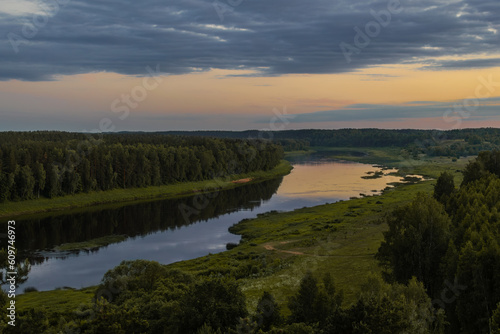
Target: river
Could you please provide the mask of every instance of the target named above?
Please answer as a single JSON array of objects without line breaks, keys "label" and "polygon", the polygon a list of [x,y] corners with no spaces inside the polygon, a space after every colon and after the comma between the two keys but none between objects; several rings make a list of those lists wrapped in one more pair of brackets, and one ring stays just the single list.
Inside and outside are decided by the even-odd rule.
[{"label": "river", "polygon": [[[365,164],[334,160],[320,153],[291,159],[294,168],[290,174],[284,177],[210,194],[210,200],[200,203],[199,199],[189,198],[170,200],[160,200],[117,206],[86,208],[67,214],[63,213],[47,214],[16,221],[16,243],[21,256],[28,257],[33,265],[28,280],[20,286],[18,292],[27,287],[34,287],[40,291],[64,287],[80,288],[98,284],[106,271],[116,266],[124,260],[147,259],[166,264],[224,251],[227,243],[238,243],[241,238],[228,232],[229,227],[243,219],[256,217],[257,214],[273,210],[286,211],[348,199],[354,196],[379,194],[389,183],[401,181],[400,177],[388,174],[395,171]],[[126,235],[126,240],[91,250],[69,251],[54,251],[55,247],[66,243],[81,242],[110,235]],[[384,172],[380,178],[363,178],[375,172]]]}]

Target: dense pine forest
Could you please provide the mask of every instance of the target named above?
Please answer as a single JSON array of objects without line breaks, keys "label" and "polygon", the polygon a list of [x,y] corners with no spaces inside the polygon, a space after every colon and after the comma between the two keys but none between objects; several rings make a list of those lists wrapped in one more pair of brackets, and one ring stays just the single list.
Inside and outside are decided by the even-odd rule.
[{"label": "dense pine forest", "polygon": [[0,136],[0,202],[25,200],[43,197],[50,198],[84,192],[108,190],[118,188],[131,188],[164,185],[188,181],[206,180],[231,175],[271,169],[277,165],[282,158],[283,152],[280,146],[264,140],[251,140],[189,137],[155,134],[89,134],[58,132],[2,132]]}]

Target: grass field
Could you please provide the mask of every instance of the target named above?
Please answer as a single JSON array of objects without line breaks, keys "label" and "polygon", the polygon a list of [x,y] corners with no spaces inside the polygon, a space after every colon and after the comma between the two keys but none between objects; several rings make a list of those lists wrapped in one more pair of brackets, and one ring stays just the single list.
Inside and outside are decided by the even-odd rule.
[{"label": "grass field", "polygon": [[170,185],[143,188],[123,189],[116,189],[108,191],[93,192],[49,199],[45,198],[18,202],[9,202],[0,204],[0,218],[4,217],[10,219],[17,216],[56,211],[68,210],[76,208],[86,207],[110,203],[132,202],[142,200],[165,198],[177,198],[214,190],[214,185],[221,189],[228,189],[243,185],[246,183],[236,183],[230,181],[248,178],[252,179],[252,183],[288,174],[291,170],[291,166],[287,161],[283,160],[278,166],[269,171],[260,171],[251,173],[236,175],[232,175],[226,179],[215,182],[212,180],[193,182],[188,182]]},{"label": "grass field", "polygon": [[[380,269],[374,257],[383,238],[383,232],[388,228],[380,219],[385,213],[412,200],[418,192],[432,193],[435,180],[429,180],[420,183],[401,185],[386,191],[382,195],[366,197],[282,213],[272,212],[259,215],[256,219],[242,221],[232,227],[231,232],[243,235],[241,244],[231,250],[169,265],[169,267],[179,269],[197,275],[229,275],[238,279],[247,299],[249,310],[253,311],[259,298],[264,290],[270,291],[282,306],[285,315],[288,311],[286,305],[288,297],[295,292],[303,275],[310,269],[318,276],[326,272],[331,273],[338,288],[344,291],[346,306],[353,301],[360,286],[371,273],[380,273]],[[46,307],[52,305],[64,308],[61,304],[65,298],[75,299],[66,303],[66,312],[79,303],[91,301],[90,289],[69,291],[33,292],[19,296],[17,305],[20,311],[33,307]],[[443,171],[451,171],[455,176],[456,185],[461,181],[461,171],[469,159],[464,158],[455,162],[447,158],[435,158],[410,161],[415,167],[413,173],[420,174],[435,178]],[[367,152],[380,159],[384,156],[390,157],[391,150],[371,150]]]},{"label": "grass field", "polygon": [[63,314],[70,312],[75,312],[81,309],[83,305],[88,305],[94,296],[96,288],[94,287],[88,287],[90,288],[78,289],[60,289],[49,291],[27,293],[16,297],[17,301],[16,306],[19,311],[33,309],[50,313]]}]

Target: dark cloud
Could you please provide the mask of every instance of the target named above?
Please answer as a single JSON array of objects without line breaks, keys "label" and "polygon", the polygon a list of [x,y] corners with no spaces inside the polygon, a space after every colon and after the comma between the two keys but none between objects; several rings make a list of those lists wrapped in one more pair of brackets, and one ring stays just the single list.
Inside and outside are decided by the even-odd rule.
[{"label": "dark cloud", "polygon": [[289,122],[294,123],[340,122],[358,121],[390,121],[396,119],[400,119],[443,118],[444,121],[453,122],[460,118],[464,120],[482,120],[492,117],[498,117],[500,98],[489,98],[487,99],[463,100],[447,102],[417,101],[407,103],[400,105],[355,104],[336,110],[329,110],[296,115]]},{"label": "dark cloud", "polygon": [[[378,32],[373,13],[387,11],[389,1],[315,0],[160,0],[139,1],[121,0],[58,0],[65,4],[48,17],[36,16],[38,28],[32,33],[33,16],[19,17],[1,13],[0,26],[4,38],[0,44],[0,80],[16,79],[27,80],[51,80],[57,75],[104,71],[132,75],[145,75],[147,66],[154,67],[158,64],[164,73],[178,74],[209,70],[213,68],[251,70],[255,71],[254,76],[274,76],[296,73],[335,73],[355,71],[365,67],[383,64],[425,63],[434,68],[481,67],[498,65],[497,59],[482,59],[462,61],[439,61],[438,57],[453,55],[495,54],[499,48],[500,6],[496,1],[475,0],[437,1],[401,0],[401,11],[393,12],[389,20],[382,14]],[[363,31],[370,27],[372,37],[358,38],[363,44],[355,44],[356,26]],[[22,38],[15,52],[8,38]],[[353,52],[347,58],[342,51],[341,43]],[[43,0],[53,8],[56,0]]]},{"label": "dark cloud", "polygon": [[452,69],[475,68],[483,68],[496,67],[500,66],[500,58],[476,58],[478,59],[455,60],[437,61],[433,62],[425,67],[426,68],[434,70],[439,69]]}]

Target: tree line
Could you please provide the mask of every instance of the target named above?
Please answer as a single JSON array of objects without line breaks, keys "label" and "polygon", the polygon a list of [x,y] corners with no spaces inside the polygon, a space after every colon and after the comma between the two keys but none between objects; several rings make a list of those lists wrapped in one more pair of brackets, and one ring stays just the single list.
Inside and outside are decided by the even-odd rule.
[{"label": "tree line", "polygon": [[43,197],[49,198],[86,192],[125,188],[156,186],[188,181],[195,181],[261,170],[270,170],[278,164],[283,155],[283,148],[266,140],[256,140],[188,137],[146,133],[94,134],[73,133],[49,131],[36,132],[0,132],[0,202],[25,200]]},{"label": "tree line", "polygon": [[342,147],[399,147],[407,149],[412,154],[417,155],[423,153],[430,155],[475,155],[484,150],[490,150],[500,145],[500,129],[490,128],[482,128],[478,129],[463,129],[443,131],[433,130],[420,130],[406,129],[396,130],[374,129],[350,129],[328,130],[307,129],[303,130],[269,131],[263,131],[251,130],[238,132],[234,131],[171,131],[162,133],[189,136],[199,136],[219,138],[265,138],[282,144],[286,151],[306,149],[311,146]]},{"label": "tree line", "polygon": [[488,151],[482,153],[465,167],[463,180],[459,188],[455,188],[453,177],[450,173],[443,173],[436,182],[434,195],[419,194],[413,202],[389,214],[385,219],[389,226],[389,231],[385,233],[385,239],[380,248],[377,256],[386,269],[386,280],[393,282],[405,283],[414,276],[424,284],[435,305],[445,310],[447,319],[449,333],[500,333],[500,155],[500,151]]}]

